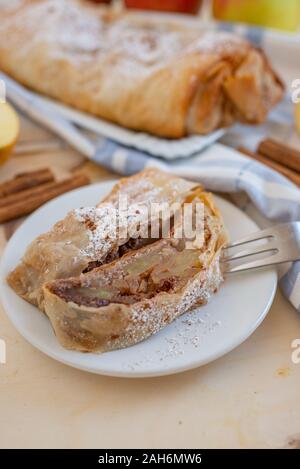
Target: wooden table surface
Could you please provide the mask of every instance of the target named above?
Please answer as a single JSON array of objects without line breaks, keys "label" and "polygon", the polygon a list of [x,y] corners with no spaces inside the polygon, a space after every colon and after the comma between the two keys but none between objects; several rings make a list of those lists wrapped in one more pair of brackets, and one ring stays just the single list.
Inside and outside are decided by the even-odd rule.
[{"label": "wooden table surface", "polygon": [[[89,374],[66,366],[55,361],[35,349],[20,336],[9,321],[0,304],[0,339],[5,340],[7,351],[6,364],[0,364],[0,448],[44,448],[111,448],[118,447],[173,448],[229,447],[300,448],[300,366],[291,362],[291,341],[300,336],[300,316],[278,292],[273,305],[265,321],[251,337],[239,347],[222,358],[206,366],[184,373],[167,377],[140,379],[118,379]],[[75,172],[83,172],[89,175],[94,182],[115,178],[115,175],[87,161],[77,153],[62,145],[59,150],[32,155],[13,156],[0,170],[0,182],[20,172],[51,166],[58,179]],[[53,136],[22,119],[21,143],[25,141],[54,140]],[[21,221],[6,223],[0,227],[0,253],[4,250],[7,241]]]}]

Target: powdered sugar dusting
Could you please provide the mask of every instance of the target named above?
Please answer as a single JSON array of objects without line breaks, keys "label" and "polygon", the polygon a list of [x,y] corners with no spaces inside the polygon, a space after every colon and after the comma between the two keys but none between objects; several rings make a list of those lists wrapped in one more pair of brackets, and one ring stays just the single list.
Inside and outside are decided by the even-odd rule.
[{"label": "powdered sugar dusting", "polygon": [[44,0],[27,5],[20,14],[16,14],[14,19],[16,31],[23,30],[30,40],[28,46],[34,44],[38,47],[42,44],[50,47],[52,56],[64,56],[73,62],[94,61],[101,65],[101,60],[113,67],[117,67],[120,74],[137,78],[152,73],[155,68],[165,67],[166,63],[178,58],[189,52],[215,52],[220,53],[238,50],[246,42],[234,35],[222,32],[206,32],[202,33],[197,30],[184,27],[175,27],[168,22],[138,21],[129,15],[112,18],[100,9],[76,0]]},{"label": "powdered sugar dusting", "polygon": [[160,203],[166,202],[171,203],[178,201],[182,201],[189,193],[193,188],[201,186],[197,183],[189,181],[170,175],[153,168],[149,168],[143,171],[143,177],[138,176],[121,181],[120,185],[117,185],[110,195],[104,199],[104,202],[108,202],[118,207],[119,201],[126,196],[128,203],[128,205],[142,203],[148,206],[153,202]]},{"label": "powdered sugar dusting", "polygon": [[241,51],[241,47],[249,47],[247,41],[242,38],[231,33],[225,32],[219,31],[221,32],[207,32],[201,36],[195,41],[190,44],[187,49],[188,52],[195,52],[197,51],[205,53],[229,54],[235,52]]},{"label": "powdered sugar dusting", "polygon": [[27,47],[32,47],[32,44],[40,45],[42,44],[51,46],[53,55],[68,53],[71,57],[73,53],[80,53],[84,56],[85,53],[93,53],[98,50],[102,50],[102,37],[104,25],[100,15],[93,15],[90,9],[86,8],[82,8],[78,2],[65,0],[43,0],[39,2],[34,2],[22,9],[21,14],[16,14],[14,19],[16,31],[22,30],[30,36],[30,43]]},{"label": "powdered sugar dusting", "polygon": [[218,328],[222,327],[222,321],[216,320],[207,313],[203,314],[202,309],[196,309],[176,319],[173,324],[172,334],[164,338],[161,347],[153,352],[142,351],[139,355],[139,358],[134,362],[123,362],[123,369],[127,369],[131,371],[136,371],[159,361],[162,365],[166,363],[170,364],[170,361],[176,361],[187,353],[196,352],[201,349],[207,336],[215,333]]},{"label": "powdered sugar dusting", "polygon": [[142,225],[144,222],[148,224],[148,220],[147,213],[139,210],[139,205],[135,204],[125,211],[120,210],[110,202],[101,204],[97,207],[82,207],[73,211],[76,220],[84,224],[89,238],[89,243],[80,250],[79,254],[90,258],[99,260],[99,256],[102,252],[106,257],[114,247],[115,249],[127,241],[133,228],[137,225]]},{"label": "powdered sugar dusting", "polygon": [[113,207],[109,204],[102,204],[99,208],[93,207],[85,207],[74,210],[75,218],[86,226],[89,239],[89,244],[80,250],[80,255],[89,257],[95,259],[96,253],[103,252],[107,252],[112,244],[113,225],[111,221],[111,214]]}]

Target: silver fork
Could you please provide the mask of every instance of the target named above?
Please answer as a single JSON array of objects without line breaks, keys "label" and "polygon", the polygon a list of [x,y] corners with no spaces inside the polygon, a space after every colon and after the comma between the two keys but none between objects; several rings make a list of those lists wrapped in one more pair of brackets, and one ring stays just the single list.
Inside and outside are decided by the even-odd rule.
[{"label": "silver fork", "polygon": [[[225,247],[223,256],[221,260],[224,273],[240,272],[251,269],[268,266],[281,263],[300,260],[300,221],[298,222],[293,222],[277,225],[257,232],[232,243]],[[232,252],[235,248],[239,248],[236,252]],[[242,262],[245,260],[249,262]]]}]

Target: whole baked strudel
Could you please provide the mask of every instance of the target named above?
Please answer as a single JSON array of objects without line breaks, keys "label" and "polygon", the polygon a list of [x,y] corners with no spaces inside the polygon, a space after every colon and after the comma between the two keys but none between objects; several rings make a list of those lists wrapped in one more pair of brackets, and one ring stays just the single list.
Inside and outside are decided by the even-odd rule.
[{"label": "whole baked strudel", "polygon": [[203,32],[163,20],[144,19],[128,14],[114,14],[109,10],[100,8],[86,1],[72,0],[19,0],[1,8],[0,35],[0,69],[31,88],[78,108],[128,128],[164,137],[177,138],[190,134],[207,134],[215,129],[239,121],[256,124],[263,122],[268,112],[283,96],[283,85],[262,51],[236,35],[222,32]]},{"label": "whole baked strudel", "polygon": [[[101,352],[131,345],[150,336],[193,307],[205,303],[218,288],[222,280],[220,265],[220,256],[227,237],[221,215],[214,202],[213,197],[198,184],[165,173],[156,169],[148,169],[132,177],[121,180],[97,207],[81,208],[72,211],[49,231],[32,242],[19,265],[8,277],[8,283],[20,296],[37,306],[47,314],[58,339],[63,346],[70,349]],[[127,212],[119,205],[126,197],[128,204]],[[154,206],[164,210],[152,212]],[[113,215],[118,223],[113,223]],[[186,225],[188,219],[191,225]]]}]

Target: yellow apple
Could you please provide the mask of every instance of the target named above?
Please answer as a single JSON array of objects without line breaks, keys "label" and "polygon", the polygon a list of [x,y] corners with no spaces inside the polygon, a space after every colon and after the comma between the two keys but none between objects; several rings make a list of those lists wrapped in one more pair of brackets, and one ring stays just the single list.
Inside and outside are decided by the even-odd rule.
[{"label": "yellow apple", "polygon": [[217,0],[213,0],[213,12],[216,18],[227,21],[237,21],[255,24],[263,26],[276,28],[285,30],[294,31],[298,28],[300,17],[300,0]]},{"label": "yellow apple", "polygon": [[4,162],[9,156],[17,140],[19,133],[20,126],[19,119],[18,115],[11,105],[5,102],[6,103],[0,103],[0,164]]}]

